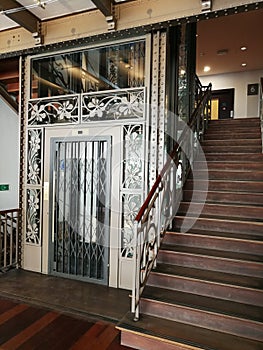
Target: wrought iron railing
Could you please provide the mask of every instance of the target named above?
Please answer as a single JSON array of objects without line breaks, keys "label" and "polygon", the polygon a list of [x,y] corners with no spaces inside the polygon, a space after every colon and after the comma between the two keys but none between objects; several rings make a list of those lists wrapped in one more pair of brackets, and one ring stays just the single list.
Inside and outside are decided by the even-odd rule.
[{"label": "wrought iron railing", "polygon": [[20,209],[12,209],[10,210],[0,211],[0,272],[4,272],[13,267],[19,267],[20,253],[20,236],[19,231]]},{"label": "wrought iron railing", "polygon": [[161,242],[165,232],[171,225],[181,200],[182,196],[182,188],[189,171],[191,168],[195,157],[201,150],[199,140],[202,139],[204,132],[207,127],[211,111],[211,85],[197,88],[196,108],[192,114],[188,123],[184,128],[180,136],[168,158],[162,170],[158,176],[145,201],[135,219],[135,237],[134,241],[135,245],[134,260],[134,277],[132,295],[132,303],[131,310],[134,315],[134,320],[139,320],[139,307],[140,297],[145,286],[150,272],[152,268],[156,267],[156,259]]}]

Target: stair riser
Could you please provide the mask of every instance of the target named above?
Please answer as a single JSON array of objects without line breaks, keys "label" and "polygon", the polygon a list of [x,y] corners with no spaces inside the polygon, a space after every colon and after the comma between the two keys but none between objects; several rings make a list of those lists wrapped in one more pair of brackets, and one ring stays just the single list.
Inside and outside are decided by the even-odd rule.
[{"label": "stair riser", "polygon": [[249,146],[251,145],[245,146],[220,146],[216,145],[218,146],[202,146],[202,148],[205,154],[210,153],[240,153],[247,154],[254,153],[258,153],[262,152],[262,147],[261,145],[257,146]]},{"label": "stair riser", "polygon": [[246,154],[239,153],[241,154],[235,153],[237,154],[226,153],[222,154],[218,153],[211,153],[205,155],[207,161],[215,161],[234,162],[245,162],[249,163],[254,162],[261,162],[263,161],[263,157],[262,153],[258,153],[248,154],[250,155]]},{"label": "stair riser", "polygon": [[244,253],[248,254],[252,252],[255,255],[263,256],[263,242],[259,242],[243,240],[223,238],[221,237],[219,238],[215,236],[211,237],[208,236],[189,233],[183,234],[179,233],[167,232],[163,240],[163,243],[173,245],[180,246],[201,248],[210,249],[214,249],[224,251]]},{"label": "stair riser", "polygon": [[181,305],[161,303],[157,301],[146,299],[141,299],[140,305],[142,313],[157,317],[163,318],[192,325],[197,325],[200,327],[204,327],[212,330],[219,331],[259,341],[263,341],[262,327],[259,323],[243,319],[231,317],[224,315],[210,313],[205,311],[182,306]]},{"label": "stair riser", "polygon": [[204,198],[206,198],[206,202],[223,203],[243,204],[247,205],[251,204],[255,205],[259,205],[263,206],[263,194],[253,193],[239,193],[215,192],[207,192],[207,193],[199,191],[195,191],[193,195],[193,191],[189,190],[185,190],[183,195],[184,197],[184,201],[195,201],[193,202],[203,201]]},{"label": "stair riser", "polygon": [[194,165],[194,170],[196,171],[200,171],[205,169],[212,170],[227,170],[232,171],[230,170],[241,171],[263,171],[263,164],[262,162],[256,163],[250,163],[244,162],[240,163],[238,162],[234,163],[220,162],[213,162],[209,161],[207,162],[195,162]]},{"label": "stair riser", "polygon": [[241,171],[219,170],[211,170],[207,171],[199,170],[195,170],[193,174],[191,173],[189,177],[190,179],[194,177],[194,179],[207,179],[207,175],[209,178],[209,180],[218,180],[247,181],[262,181],[261,187],[263,188],[263,171],[258,172],[252,171]]},{"label": "stair riser", "polygon": [[263,306],[263,295],[262,291],[253,290],[229,285],[203,281],[179,276],[175,276],[156,273],[152,272],[149,277],[147,284],[151,286],[189,293],[209,297],[215,297],[215,298],[243,303],[250,305]]},{"label": "stair riser", "polygon": [[241,206],[230,205],[210,204],[204,205],[201,203],[185,202],[187,203],[181,203],[177,215],[187,215],[196,217],[200,215],[201,216],[217,218],[243,219],[250,220],[256,220],[263,221],[263,207]]},{"label": "stair riser", "polygon": [[239,275],[247,276],[251,276],[263,278],[263,264],[261,263],[244,261],[240,260],[234,260],[222,258],[218,258],[210,256],[205,256],[183,253],[167,251],[168,250],[160,250],[158,256],[158,263],[162,263],[202,269],[207,270],[224,272],[231,273]]},{"label": "stair riser", "polygon": [[201,143],[202,147],[205,146],[213,147],[222,146],[238,146],[242,145],[251,146],[257,146],[261,147],[262,146],[262,142],[260,138],[251,139],[245,140],[247,139],[235,140],[231,139],[225,140],[209,140],[211,141],[206,140]]},{"label": "stair riser", "polygon": [[252,133],[246,133],[242,132],[238,133],[234,132],[228,133],[217,131],[213,132],[210,130],[209,129],[209,133],[204,135],[204,139],[205,141],[212,140],[217,140],[222,141],[220,140],[238,139],[236,140],[240,139],[244,140],[245,138],[246,140],[253,139],[257,138],[256,139],[261,137],[261,133],[260,130],[256,131]]},{"label": "stair riser", "polygon": [[210,180],[208,184],[206,180],[198,179],[192,180],[190,179],[186,181],[186,183],[184,189],[189,190],[193,190],[193,186],[194,186],[194,190],[200,191],[201,190],[205,190],[206,192],[208,185],[208,191],[227,191],[236,192],[259,193],[263,193],[263,189],[262,182],[251,181],[249,182],[244,181],[240,180],[239,181],[221,180]]},{"label": "stair riser", "polygon": [[220,125],[223,127],[226,125],[230,125],[229,124],[234,126],[237,125],[246,125],[250,126],[256,124],[257,126],[260,122],[260,119],[257,117],[249,117],[247,118],[237,118],[231,119],[233,118],[225,119],[221,119],[210,121],[209,122],[209,127]]},{"label": "stair riser", "polygon": [[190,228],[204,231],[211,232],[209,231],[219,232],[223,232],[243,234],[245,235],[248,234],[254,235],[258,237],[258,239],[263,239],[263,224],[261,223],[241,221],[238,222],[234,221],[218,219],[191,218],[184,218],[176,215],[175,224],[175,230],[184,230],[178,232],[186,232],[185,229],[189,230]]}]

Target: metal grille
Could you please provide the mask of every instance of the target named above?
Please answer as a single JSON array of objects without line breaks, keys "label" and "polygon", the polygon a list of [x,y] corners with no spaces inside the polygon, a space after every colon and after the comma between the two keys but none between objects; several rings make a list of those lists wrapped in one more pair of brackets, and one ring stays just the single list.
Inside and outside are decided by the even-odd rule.
[{"label": "metal grille", "polygon": [[97,137],[89,140],[53,139],[53,155],[54,155],[52,176],[53,184],[53,197],[52,202],[54,215],[52,222],[53,272],[55,273],[71,275],[107,284],[108,280],[108,259],[109,237],[109,220],[110,144],[110,139]]}]

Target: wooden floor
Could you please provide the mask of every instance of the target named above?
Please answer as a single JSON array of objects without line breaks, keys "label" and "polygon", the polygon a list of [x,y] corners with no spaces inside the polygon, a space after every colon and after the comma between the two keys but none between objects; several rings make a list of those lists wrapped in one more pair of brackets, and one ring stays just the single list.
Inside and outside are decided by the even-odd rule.
[{"label": "wooden floor", "polygon": [[35,350],[65,350],[70,349],[83,350],[87,349],[94,350],[125,350],[132,349],[120,345],[120,333],[115,327],[130,308],[129,291],[78,281],[19,270],[12,270],[5,274],[0,275],[0,350],[7,350],[24,349]]},{"label": "wooden floor", "polygon": [[11,300],[0,298],[0,349],[7,350],[31,350],[35,349],[64,350],[68,349],[77,350],[91,349],[94,350],[122,350],[131,349],[120,345],[120,335],[114,324],[104,321],[95,321],[84,318],[78,318],[54,311],[21,303],[15,302]]}]

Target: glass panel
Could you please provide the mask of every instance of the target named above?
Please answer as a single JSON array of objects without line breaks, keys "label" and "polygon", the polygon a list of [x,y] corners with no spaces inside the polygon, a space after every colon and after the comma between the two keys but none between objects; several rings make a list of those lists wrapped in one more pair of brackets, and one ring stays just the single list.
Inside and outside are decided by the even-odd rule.
[{"label": "glass panel", "polygon": [[87,50],[79,52],[61,54],[32,60],[31,94],[31,98],[38,98],[85,92],[144,86],[145,74],[145,40],[135,42]]}]

